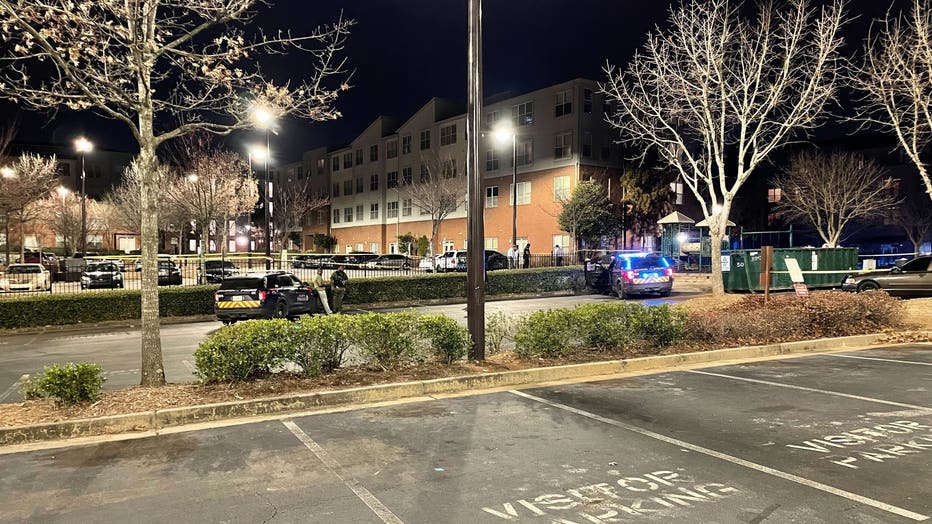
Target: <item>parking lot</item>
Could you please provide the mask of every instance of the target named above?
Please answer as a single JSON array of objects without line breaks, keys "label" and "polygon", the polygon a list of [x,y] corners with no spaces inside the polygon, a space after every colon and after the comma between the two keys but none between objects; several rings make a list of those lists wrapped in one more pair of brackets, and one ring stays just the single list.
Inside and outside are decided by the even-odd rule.
[{"label": "parking lot", "polygon": [[579,524],[617,522],[909,522],[927,520],[932,513],[932,344],[914,344],[620,377],[607,380],[417,401],[126,440],[34,451],[0,450],[0,522],[334,522],[434,523],[513,522]]}]

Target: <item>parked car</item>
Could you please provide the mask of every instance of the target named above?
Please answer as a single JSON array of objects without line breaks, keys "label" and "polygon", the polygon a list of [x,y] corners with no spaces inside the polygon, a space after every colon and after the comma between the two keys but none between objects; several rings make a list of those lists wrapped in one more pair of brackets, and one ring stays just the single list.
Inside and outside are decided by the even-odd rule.
[{"label": "parked car", "polygon": [[57,262],[57,258],[53,253],[33,251],[26,251],[23,255],[21,263],[28,264],[40,264],[48,266],[53,265]]},{"label": "parked car", "polygon": [[[142,264],[141,259],[137,259],[134,264],[134,268],[135,272],[142,272]],[[159,262],[166,261],[172,261],[171,255],[165,254],[159,254],[158,257]]]},{"label": "parked car", "polygon": [[893,296],[932,296],[932,256],[921,256],[915,258],[899,267],[894,267],[888,270],[864,272],[846,275],[842,284],[842,290],[853,292],[861,292],[873,290],[883,290]]},{"label": "parked car", "polygon": [[303,254],[294,256],[291,261],[292,267],[296,269],[308,268],[312,268],[316,267],[314,264],[318,257],[314,255],[310,254]]},{"label": "parked car", "polygon": [[421,258],[418,264],[418,269],[424,271],[431,272],[435,271],[437,266],[440,255],[430,257],[432,256],[426,256]]},{"label": "parked car", "polygon": [[209,260],[205,262],[205,278],[208,283],[221,283],[224,279],[239,273],[239,269],[230,261]]},{"label": "parked car", "polygon": [[8,266],[4,275],[0,276],[0,291],[6,292],[23,291],[51,291],[52,285],[50,272],[42,265],[37,263],[16,263]]},{"label": "parked car", "polygon": [[267,271],[234,276],[224,279],[215,295],[215,314],[226,325],[240,320],[255,319],[292,318],[302,314],[315,314],[322,311],[318,296],[307,283],[303,283],[294,274],[281,271]]},{"label": "parked car", "polygon": [[364,265],[369,262],[381,257],[381,255],[372,252],[360,251],[352,251],[348,255],[353,258],[354,262],[361,265]]},{"label": "parked car", "polygon": [[485,266],[487,271],[503,269],[508,269],[508,261],[507,257],[498,251],[490,250],[485,250]]},{"label": "parked car", "polygon": [[456,271],[460,260],[462,260],[462,267],[465,268],[465,264],[466,250],[456,250],[454,251],[447,251],[442,254],[437,256],[436,261],[435,270],[439,272]]},{"label": "parked car", "polygon": [[121,272],[125,272],[125,262],[123,259],[117,258],[113,258],[115,259],[108,259],[104,261],[109,262],[115,264]]},{"label": "parked car", "polygon": [[327,269],[334,269],[341,265],[350,268],[360,266],[356,259],[356,258],[350,255],[345,255],[335,254],[321,261],[321,267]]},{"label": "parked car", "polygon": [[624,298],[630,295],[657,294],[661,296],[669,296],[672,290],[673,280],[673,263],[669,258],[653,253],[619,253],[613,257],[610,267],[610,275],[612,290],[620,298]]},{"label": "parked car", "polygon": [[365,264],[365,267],[369,269],[382,269],[405,270],[410,270],[414,264],[413,260],[406,256],[401,254],[386,254],[377,257]]},{"label": "parked car", "polygon": [[[437,272],[452,271],[466,272],[467,268],[467,250],[448,251],[440,256],[437,261],[436,268]],[[484,250],[485,264],[486,271],[504,269],[508,268],[508,258],[499,252],[492,250]]]},{"label": "parked car", "polygon": [[173,261],[167,260],[158,260],[158,285],[182,285],[182,277],[180,269]]},{"label": "parked car", "polygon": [[90,261],[85,267],[80,280],[80,289],[101,288],[124,288],[123,274],[119,267],[112,261]]}]

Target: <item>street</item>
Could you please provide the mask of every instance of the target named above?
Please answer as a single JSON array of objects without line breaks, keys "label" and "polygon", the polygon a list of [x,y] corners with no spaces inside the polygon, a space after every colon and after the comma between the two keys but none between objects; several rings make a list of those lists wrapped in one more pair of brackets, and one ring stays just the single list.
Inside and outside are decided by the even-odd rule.
[{"label": "street", "polygon": [[[0,343],[0,402],[16,402],[22,399],[20,378],[25,374],[32,374],[53,363],[85,361],[100,364],[107,379],[103,388],[110,391],[139,384],[140,339],[139,330],[107,327],[73,332],[50,331],[42,334],[4,336]],[[181,324],[167,324],[162,326],[162,347],[166,378],[170,382],[190,382],[195,380],[193,358],[194,351],[204,336],[222,327],[219,321]],[[487,314],[502,311],[509,315],[519,315],[547,308],[572,307],[576,305],[616,300],[612,297],[597,295],[584,295],[487,302],[486,308]],[[420,313],[441,313],[456,319],[464,326],[466,321],[465,303],[414,308]],[[676,291],[669,299],[645,298],[635,300],[645,304],[676,303],[697,294]],[[346,313],[362,312],[360,308],[346,307]],[[398,308],[379,311],[394,311],[410,308]]]},{"label": "street", "polygon": [[912,344],[618,377],[606,380],[406,402],[331,413],[315,414],[124,440],[102,439],[97,443],[29,451],[0,448],[0,522],[149,522],[482,523],[511,522],[581,524],[620,522],[910,522],[927,520],[932,513],[932,391],[932,344]]}]

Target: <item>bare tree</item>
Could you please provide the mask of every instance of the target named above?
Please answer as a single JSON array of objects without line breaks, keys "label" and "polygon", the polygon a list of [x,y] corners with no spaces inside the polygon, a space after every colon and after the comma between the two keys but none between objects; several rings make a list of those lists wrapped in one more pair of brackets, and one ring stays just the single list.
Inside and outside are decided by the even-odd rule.
[{"label": "bare tree", "polygon": [[[251,36],[239,28],[253,21],[253,8],[267,4],[261,0],[0,0],[0,22],[3,44],[0,48],[0,95],[31,109],[92,109],[126,124],[140,147],[139,155],[142,253],[141,344],[141,385],[161,385],[164,379],[159,328],[157,270],[159,186],[157,148],[166,141],[200,130],[221,134],[255,126],[249,119],[249,110],[264,109],[256,115],[295,116],[325,121],[340,116],[333,104],[340,93],[348,88],[343,59],[339,57],[353,22],[342,18],[303,37],[284,32]],[[300,80],[277,83],[260,73],[261,56],[286,52],[310,53],[312,59],[292,61],[295,67],[305,66],[308,70],[293,72]]]},{"label": "bare tree", "polygon": [[828,247],[839,247],[845,227],[854,221],[879,216],[890,210],[898,202],[891,181],[880,165],[857,154],[849,153],[836,153],[828,155],[815,152],[806,152],[795,155],[788,167],[774,182],[781,190],[781,197],[775,208],[790,220],[799,219],[809,222],[815,229]]},{"label": "bare tree", "polygon": [[301,228],[306,218],[313,212],[329,205],[330,200],[328,195],[314,192],[308,179],[302,180],[289,180],[284,184],[273,188],[272,195],[272,234],[273,246],[277,245],[279,249],[282,249],[291,231]]},{"label": "bare tree", "polygon": [[758,167],[778,148],[793,140],[794,134],[817,126],[824,107],[836,94],[836,80],[840,66],[839,49],[842,43],[838,32],[843,23],[843,7],[840,1],[818,10],[807,0],[790,0],[777,6],[772,2],[762,2],[753,21],[742,16],[743,7],[727,0],[689,0],[671,11],[669,29],[657,30],[648,37],[644,52],[634,57],[624,73],[609,64],[605,70],[609,80],[601,89],[618,107],[610,122],[621,131],[622,140],[641,147],[643,159],[649,155],[672,167],[694,194],[709,225],[712,248],[713,293],[724,293],[719,257],[734,196]]},{"label": "bare tree", "polygon": [[39,217],[39,209],[35,204],[45,198],[58,182],[58,163],[55,157],[43,157],[26,152],[4,168],[0,181],[0,211],[6,218],[6,260],[10,259],[10,223],[18,223],[20,236],[20,255],[24,255],[25,225]]},{"label": "bare tree", "polygon": [[904,230],[915,251],[919,252],[923,243],[927,240],[932,240],[932,207],[924,194],[920,191],[913,191],[913,187],[901,186],[900,193],[900,202],[892,214],[892,220]]},{"label": "bare tree", "polygon": [[855,84],[865,93],[862,118],[868,123],[879,124],[897,137],[900,146],[917,168],[928,195],[932,200],[932,181],[927,164],[922,160],[923,154],[932,139],[932,10],[929,0],[915,0],[910,15],[886,19],[880,22],[880,31],[868,38],[865,47],[865,59],[862,66],[853,76]]},{"label": "bare tree", "polygon": [[401,180],[398,188],[399,196],[404,199],[410,199],[413,207],[428,216],[431,222],[431,235],[429,241],[429,248],[430,254],[437,253],[434,249],[441,223],[461,205],[465,203],[467,189],[465,176],[459,176],[456,164],[456,159],[451,156],[431,155],[421,156],[421,170],[418,177],[412,176],[412,180]]}]

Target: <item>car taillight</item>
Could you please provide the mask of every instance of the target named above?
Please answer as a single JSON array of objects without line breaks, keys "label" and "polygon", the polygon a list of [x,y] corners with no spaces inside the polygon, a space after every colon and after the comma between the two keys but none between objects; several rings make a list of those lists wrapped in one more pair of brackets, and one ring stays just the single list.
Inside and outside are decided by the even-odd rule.
[{"label": "car taillight", "polygon": [[634,271],[628,270],[630,271],[626,271],[624,275],[626,280],[630,282],[633,281],[636,276],[636,272]]},{"label": "car taillight", "polygon": [[669,277],[673,275],[673,269],[671,268],[666,268],[665,271],[665,275]]},{"label": "car taillight", "polygon": [[267,296],[267,292],[265,291],[259,291],[258,293],[260,303],[265,301]]},{"label": "car taillight", "polygon": [[215,292],[214,294],[215,302],[219,302],[219,298],[220,296],[219,292]]}]

